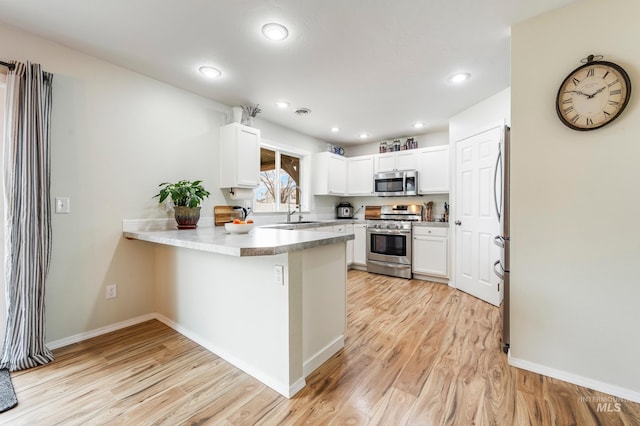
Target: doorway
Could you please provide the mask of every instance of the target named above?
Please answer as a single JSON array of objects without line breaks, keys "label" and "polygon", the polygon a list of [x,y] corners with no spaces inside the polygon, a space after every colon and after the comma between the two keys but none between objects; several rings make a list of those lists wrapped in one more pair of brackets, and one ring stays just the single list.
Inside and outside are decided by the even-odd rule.
[{"label": "doorway", "polygon": [[502,125],[456,142],[455,171],[455,190],[456,210],[455,233],[455,283],[457,288],[494,305],[499,306],[504,298],[500,280],[493,271],[493,261],[500,258],[500,250],[494,243],[494,237],[500,234],[500,225],[494,205],[494,175],[503,127]]}]

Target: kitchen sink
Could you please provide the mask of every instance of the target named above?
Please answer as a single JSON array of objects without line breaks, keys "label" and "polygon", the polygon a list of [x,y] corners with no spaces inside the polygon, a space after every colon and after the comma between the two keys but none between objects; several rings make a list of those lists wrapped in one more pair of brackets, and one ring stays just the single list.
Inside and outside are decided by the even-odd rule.
[{"label": "kitchen sink", "polygon": [[321,221],[294,221],[290,222],[280,222],[272,224],[262,226],[266,228],[287,229],[291,230],[298,229],[302,229],[309,228],[309,225],[319,224],[324,223]]}]

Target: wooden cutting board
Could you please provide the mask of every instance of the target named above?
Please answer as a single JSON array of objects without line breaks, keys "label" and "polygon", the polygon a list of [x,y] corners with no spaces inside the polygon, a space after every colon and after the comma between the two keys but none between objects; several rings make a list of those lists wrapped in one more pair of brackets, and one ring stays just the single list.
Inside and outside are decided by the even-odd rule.
[{"label": "wooden cutting board", "polygon": [[214,206],[214,220],[215,226],[223,226],[224,224],[232,221],[231,214],[233,210],[233,206]]},{"label": "wooden cutting board", "polygon": [[378,219],[380,218],[381,210],[381,206],[366,206],[365,209],[365,219]]}]

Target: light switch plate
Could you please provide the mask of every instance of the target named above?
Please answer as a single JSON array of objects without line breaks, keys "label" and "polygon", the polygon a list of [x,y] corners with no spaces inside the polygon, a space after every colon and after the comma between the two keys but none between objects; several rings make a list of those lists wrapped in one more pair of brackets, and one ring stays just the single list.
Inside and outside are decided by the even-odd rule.
[{"label": "light switch plate", "polygon": [[69,214],[70,212],[70,199],[67,197],[56,197],[55,200],[55,213],[60,214]]}]

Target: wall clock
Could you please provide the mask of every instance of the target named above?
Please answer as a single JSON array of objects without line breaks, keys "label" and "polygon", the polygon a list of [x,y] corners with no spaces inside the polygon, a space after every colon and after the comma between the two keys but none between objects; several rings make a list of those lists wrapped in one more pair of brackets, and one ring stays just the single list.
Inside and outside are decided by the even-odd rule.
[{"label": "wall clock", "polygon": [[556,111],[562,123],[575,130],[584,131],[597,129],[610,123],[620,115],[627,105],[631,95],[631,83],[628,75],[623,68],[614,63],[601,60],[603,56],[590,55],[583,60],[584,64],[571,72],[564,80],[560,86],[556,99]]}]

